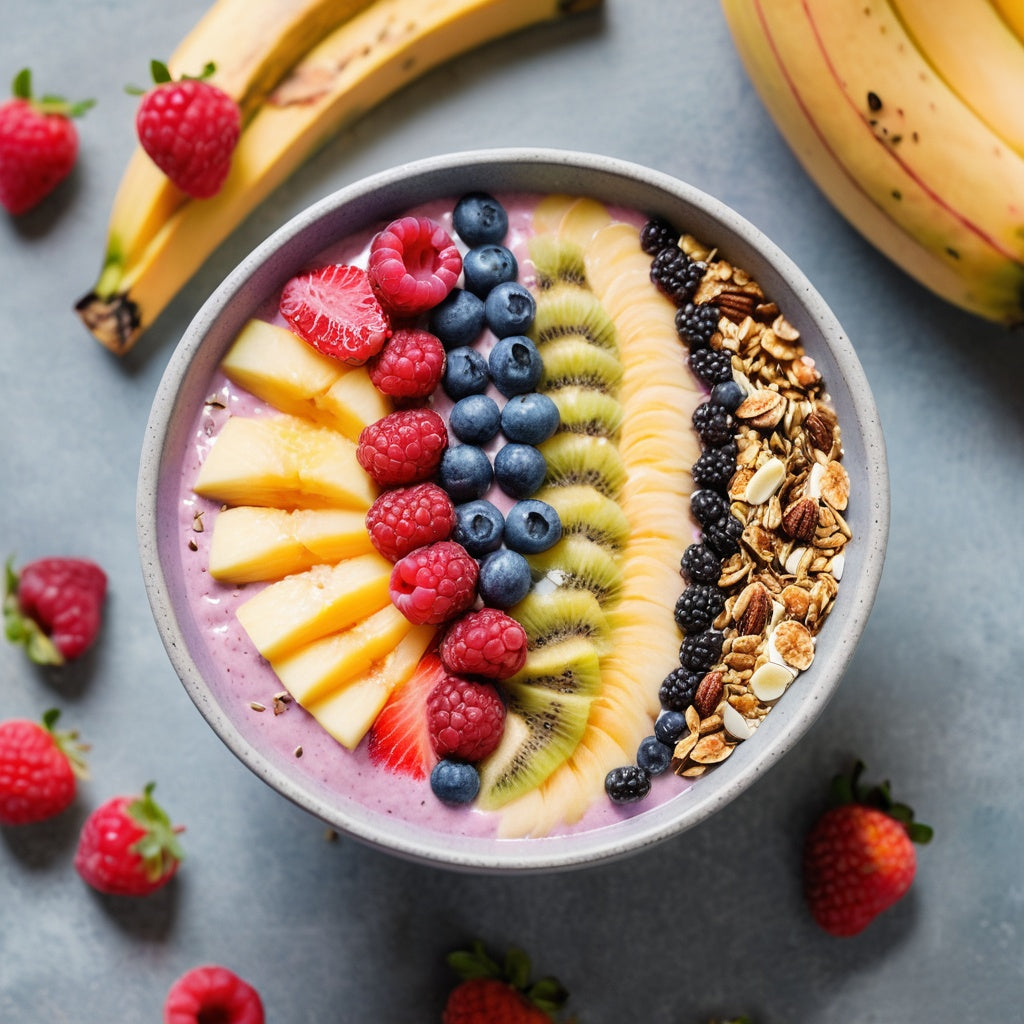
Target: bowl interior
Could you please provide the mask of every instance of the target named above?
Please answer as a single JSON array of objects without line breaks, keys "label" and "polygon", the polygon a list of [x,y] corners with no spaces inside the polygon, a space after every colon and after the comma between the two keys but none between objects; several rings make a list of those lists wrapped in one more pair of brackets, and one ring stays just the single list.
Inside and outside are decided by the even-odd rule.
[{"label": "bowl interior", "polygon": [[[694,826],[740,793],[796,743],[816,719],[840,681],[867,620],[880,577],[888,529],[888,481],[882,433],[868,384],[852,346],[822,299],[791,261],[747,221],[713,198],[665,174],[601,156],[548,150],[489,150],[433,158],[374,176],[334,193],[289,222],[245,259],[202,307],[173,354],[158,389],[144,441],[138,491],[139,538],[145,583],[160,634],[176,671],[198,709],[227,746],[258,775],[285,796],[346,834],[408,858],[460,869],[487,871],[560,869],[623,856]],[[263,745],[240,701],[230,704],[215,701],[206,682],[217,671],[190,611],[183,587],[177,508],[183,457],[190,442],[190,429],[220,360],[244,322],[289,278],[334,241],[431,199],[474,191],[576,194],[667,218],[751,273],[800,331],[807,351],[822,371],[843,430],[845,463],[854,491],[847,519],[854,535],[836,605],[818,640],[816,658],[794,692],[775,707],[752,740],[687,791],[632,818],[589,832],[526,840],[458,839],[365,808]]]}]

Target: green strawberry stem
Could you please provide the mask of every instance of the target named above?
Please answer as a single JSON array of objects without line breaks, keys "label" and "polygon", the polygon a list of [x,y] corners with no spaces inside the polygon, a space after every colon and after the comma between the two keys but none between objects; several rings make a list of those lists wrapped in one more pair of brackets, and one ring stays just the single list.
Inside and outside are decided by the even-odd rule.
[{"label": "green strawberry stem", "polygon": [[838,774],[833,778],[830,793],[830,806],[854,803],[874,808],[887,814],[903,824],[911,841],[920,844],[927,844],[933,837],[934,831],[930,826],[914,820],[914,811],[906,804],[893,801],[889,780],[871,787],[861,786],[860,779],[865,769],[864,763],[858,759],[849,775]]},{"label": "green strawberry stem", "polygon": [[64,658],[49,637],[36,621],[22,612],[18,597],[19,575],[14,568],[14,560],[12,555],[5,564],[5,590],[3,602],[3,612],[5,635],[10,642],[24,646],[30,660],[36,664],[59,666],[64,664]]},{"label": "green strawberry stem", "polygon": [[60,715],[60,710],[56,708],[50,708],[44,713],[42,721],[43,726],[53,737],[55,743],[68,760],[73,774],[81,780],[87,780],[89,776],[88,767],[84,755],[91,747],[78,741],[78,730],[56,730],[54,727]]},{"label": "green strawberry stem", "polygon": [[129,803],[126,809],[128,815],[145,833],[132,847],[142,861],[148,878],[154,881],[162,876],[172,863],[184,859],[184,852],[176,835],[184,829],[172,825],[170,818],[151,795],[156,783],[150,782],[145,787],[142,795]]},{"label": "green strawberry stem", "polygon": [[12,96],[29,102],[39,113],[73,118],[80,116],[95,105],[96,100],[90,99],[70,103],[65,98],[50,94],[37,98],[32,95],[30,68],[23,68],[15,76],[12,83]]}]

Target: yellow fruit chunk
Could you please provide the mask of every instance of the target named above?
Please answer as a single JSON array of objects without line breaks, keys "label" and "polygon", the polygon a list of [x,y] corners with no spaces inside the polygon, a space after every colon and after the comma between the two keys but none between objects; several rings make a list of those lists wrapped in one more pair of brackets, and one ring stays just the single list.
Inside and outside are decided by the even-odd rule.
[{"label": "yellow fruit chunk", "polygon": [[289,510],[250,506],[239,506],[221,511],[214,522],[209,559],[210,574],[225,583],[245,583],[277,579],[304,571],[319,563],[335,562],[374,550],[365,527],[365,516],[362,511],[346,509]]},{"label": "yellow fruit chunk", "polygon": [[373,384],[364,368],[354,368],[352,372],[342,374],[316,403],[322,415],[328,416],[339,431],[356,442],[363,427],[382,418],[394,410],[391,403]]},{"label": "yellow fruit chunk", "polygon": [[271,662],[272,667],[282,683],[296,701],[305,706],[324,698],[332,692],[350,683],[393,650],[412,629],[412,624],[390,602],[382,608],[344,631],[326,636]]},{"label": "yellow fruit chunk", "polygon": [[410,678],[434,637],[437,630],[432,626],[421,625],[412,627],[397,647],[364,675],[319,701],[312,703],[307,709],[326,731],[348,749],[355,749],[370,728],[391,694]]},{"label": "yellow fruit chunk", "polygon": [[383,607],[390,600],[388,588],[392,564],[374,552],[331,565],[318,565],[307,571],[271,584],[238,608],[237,617],[258,651],[272,662],[302,645],[346,628]]},{"label": "yellow fruit chunk", "polygon": [[366,510],[376,497],[376,489],[357,461],[355,443],[334,430],[313,425],[297,417],[249,418],[235,416],[227,421],[211,448],[197,476],[194,489],[199,495],[225,504],[267,506],[287,509],[341,507]]}]

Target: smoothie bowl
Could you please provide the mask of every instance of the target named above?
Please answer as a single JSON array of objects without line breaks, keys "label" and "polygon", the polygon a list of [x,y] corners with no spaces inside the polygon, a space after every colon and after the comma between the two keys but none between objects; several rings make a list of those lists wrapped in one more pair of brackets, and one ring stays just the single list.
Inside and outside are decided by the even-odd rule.
[{"label": "smoothie bowl", "polygon": [[482,871],[556,870],[623,856],[692,827],[739,794],[805,734],[839,683],[868,617],[881,572],[889,519],[884,441],[864,374],[838,323],[799,270],[755,228],[717,201],[664,174],[603,157],[548,150],[497,150],[442,156],[378,175],[333,194],[284,226],[240,265],[202,308],[167,365],[147,428],[139,482],[140,541],[146,586],[163,642],[188,694],[225,744],[271,787],[345,834],[402,856],[452,868]]}]

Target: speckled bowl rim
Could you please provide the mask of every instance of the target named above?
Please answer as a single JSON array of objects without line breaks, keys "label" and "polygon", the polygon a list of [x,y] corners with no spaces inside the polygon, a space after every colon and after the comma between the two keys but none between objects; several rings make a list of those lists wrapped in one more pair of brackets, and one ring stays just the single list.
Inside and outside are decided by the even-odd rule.
[{"label": "speckled bowl rim", "polygon": [[[667,174],[615,158],[555,149],[512,148],[463,152],[433,157],[369,176],[324,198],[290,220],[245,258],[202,306],[170,358],[155,396],[142,447],[137,500],[138,537],[145,586],[162,642],[190,698],[226,746],[259,777],[287,798],[346,835],[413,861],[479,873],[551,871],[597,864],[630,855],[696,826],[737,797],[785,755],[814,723],[841,682],[868,618],[882,573],[889,523],[888,473],[882,429],[870,388],[852,345],[825,302],[794,263],[752,224],[716,199]],[[581,834],[522,840],[455,838],[369,812],[365,814],[334,806],[273,764],[241,734],[210,695],[176,610],[177,585],[167,569],[175,565],[177,536],[160,522],[161,495],[178,494],[177,469],[182,427],[205,396],[204,388],[226,347],[258,303],[331,242],[353,231],[428,200],[474,190],[580,194],[668,218],[752,273],[802,333],[807,348],[822,369],[843,425],[846,463],[853,479],[851,525],[857,524],[836,606],[819,640],[816,662],[800,679],[799,699],[783,699],[766,719],[754,739],[683,794],[627,820]],[[174,481],[161,479],[165,463],[175,468]]]}]

